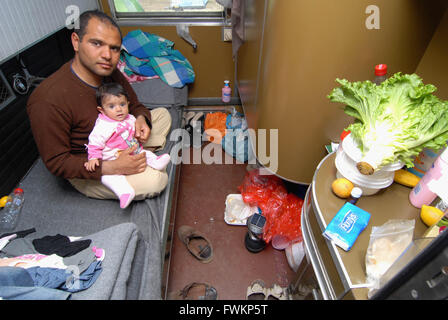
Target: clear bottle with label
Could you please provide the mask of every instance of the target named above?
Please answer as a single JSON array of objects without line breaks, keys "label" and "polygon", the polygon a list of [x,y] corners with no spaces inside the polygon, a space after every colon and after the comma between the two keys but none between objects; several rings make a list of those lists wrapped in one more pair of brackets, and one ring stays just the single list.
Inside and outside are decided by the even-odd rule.
[{"label": "clear bottle with label", "polygon": [[387,65],[385,64],[379,64],[375,66],[375,77],[373,81],[375,84],[379,85],[384,81],[387,79]]},{"label": "clear bottle with label", "polygon": [[24,200],[24,191],[20,188],[16,188],[9,196],[4,208],[0,212],[0,230],[4,231],[8,231],[12,230],[16,227],[21,210],[23,206]]},{"label": "clear bottle with label", "polygon": [[448,149],[445,149],[436,160],[431,167],[420,180],[416,186],[410,191],[409,199],[412,205],[420,209],[424,205],[429,205],[435,200],[437,196],[434,192],[429,189],[428,183],[433,180],[439,180],[443,175],[448,173]]},{"label": "clear bottle with label", "polygon": [[225,103],[229,103],[231,99],[231,89],[229,85],[230,81],[229,80],[225,80],[224,82],[225,84],[223,88],[222,89],[222,101]]},{"label": "clear bottle with label", "polygon": [[445,149],[445,148],[436,151],[426,148],[425,148],[419,153],[421,154],[417,155],[414,161],[414,167],[408,168],[406,170],[416,175],[421,178],[425,174],[427,170],[429,170],[434,162],[437,158]]}]

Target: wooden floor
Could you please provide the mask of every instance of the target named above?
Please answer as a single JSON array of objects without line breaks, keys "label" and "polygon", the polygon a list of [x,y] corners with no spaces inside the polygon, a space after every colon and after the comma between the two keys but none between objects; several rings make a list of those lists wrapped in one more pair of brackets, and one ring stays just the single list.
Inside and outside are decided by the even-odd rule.
[{"label": "wooden floor", "polygon": [[[276,250],[270,245],[260,253],[252,253],[247,250],[244,244],[244,238],[247,231],[247,226],[235,226],[227,225],[224,220],[225,200],[228,194],[239,193],[238,187],[242,182],[246,172],[246,164],[238,164],[233,160],[234,164],[225,164],[230,156],[223,152],[223,164],[181,164],[181,170],[174,226],[174,238],[172,244],[170,266],[168,277],[167,293],[180,290],[192,282],[206,282],[212,285],[218,292],[218,300],[245,300],[247,288],[254,279],[262,279],[268,287],[275,283],[286,288],[295,277],[294,271],[289,267],[284,251]],[[214,257],[210,263],[204,264],[192,256],[177,235],[177,229],[183,225],[188,225],[207,235],[211,242],[214,250]],[[194,149],[190,148],[190,155]]]}]

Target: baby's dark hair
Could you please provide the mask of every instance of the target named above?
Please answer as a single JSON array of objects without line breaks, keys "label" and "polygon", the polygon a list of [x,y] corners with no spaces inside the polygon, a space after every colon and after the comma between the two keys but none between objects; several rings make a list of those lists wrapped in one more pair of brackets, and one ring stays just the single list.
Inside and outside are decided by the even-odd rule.
[{"label": "baby's dark hair", "polygon": [[124,88],[119,84],[114,82],[110,83],[107,83],[103,84],[97,89],[96,94],[96,98],[98,105],[98,106],[102,106],[102,104],[103,100],[106,95],[120,96],[122,95],[129,99],[128,95]]}]

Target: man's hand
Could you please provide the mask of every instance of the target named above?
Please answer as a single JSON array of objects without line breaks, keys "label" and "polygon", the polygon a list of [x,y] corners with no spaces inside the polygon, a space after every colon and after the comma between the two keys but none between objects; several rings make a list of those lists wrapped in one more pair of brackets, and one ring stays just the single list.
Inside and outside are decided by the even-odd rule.
[{"label": "man's hand", "polygon": [[135,155],[133,154],[139,146],[135,145],[123,151],[122,151],[116,160],[107,161],[103,161],[102,168],[102,175],[111,175],[115,174],[128,175],[136,174],[145,171],[147,165],[146,158],[146,153],[144,152]]},{"label": "man's hand", "polygon": [[150,135],[150,131],[151,131],[148,125],[144,116],[140,115],[136,118],[135,127],[135,138],[142,144],[144,144],[148,139]]}]

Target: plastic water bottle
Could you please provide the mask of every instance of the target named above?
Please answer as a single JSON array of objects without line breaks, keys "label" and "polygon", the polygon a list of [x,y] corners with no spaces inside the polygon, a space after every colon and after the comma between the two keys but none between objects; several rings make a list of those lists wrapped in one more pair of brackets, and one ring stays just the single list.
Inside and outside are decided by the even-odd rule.
[{"label": "plastic water bottle", "polygon": [[12,230],[15,228],[18,221],[19,215],[23,206],[24,200],[24,191],[20,188],[16,188],[9,196],[4,208],[0,212],[0,230],[7,231]]},{"label": "plastic water bottle", "polygon": [[231,89],[229,85],[230,81],[229,80],[225,80],[224,82],[225,84],[223,88],[222,89],[222,101],[225,103],[229,103],[231,99]]},{"label": "plastic water bottle", "polygon": [[375,77],[373,81],[375,84],[379,85],[384,81],[387,79],[387,65],[385,64],[379,64],[375,66]]},{"label": "plastic water bottle", "polygon": [[348,202],[355,205],[361,196],[362,196],[363,192],[359,187],[354,187],[351,192],[350,196],[347,201]]},{"label": "plastic water bottle", "polygon": [[442,153],[436,160],[431,167],[425,174],[418,183],[411,191],[409,197],[411,204],[416,207],[420,208],[424,205],[430,205],[434,201],[437,196],[429,187],[427,184],[433,180],[439,180],[443,176],[448,174],[448,149],[445,149]]}]

